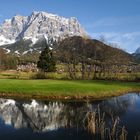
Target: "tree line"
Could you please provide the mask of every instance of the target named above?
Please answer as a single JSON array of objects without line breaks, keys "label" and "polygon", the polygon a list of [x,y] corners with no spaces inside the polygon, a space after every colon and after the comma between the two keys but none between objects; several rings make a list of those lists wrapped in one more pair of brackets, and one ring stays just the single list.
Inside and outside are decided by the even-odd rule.
[{"label": "tree line", "polygon": [[[73,79],[95,79],[108,77],[113,75],[114,76],[118,73],[124,73],[131,72],[131,66],[133,62],[133,59],[131,55],[120,49],[107,45],[100,41],[96,40],[89,39],[76,36],[74,37],[70,37],[56,43],[52,46],[53,50],[49,51],[49,46],[45,47],[48,48],[42,52],[38,63],[38,67],[43,70],[47,72],[47,71],[50,72],[49,67],[52,66],[52,71],[54,71],[56,67],[55,68],[55,63],[59,63],[65,65],[67,69],[66,70],[68,73],[70,78]],[[47,68],[48,67],[48,70],[45,68],[45,64]],[[47,65],[48,62],[48,66]]]},{"label": "tree line", "polygon": [[78,37],[80,36],[75,36],[73,37],[69,37],[63,40],[56,42],[52,43],[54,44],[49,45],[44,41],[40,43],[40,47],[45,48],[40,54],[36,52],[34,52],[31,54],[21,55],[20,57],[15,55],[11,53],[7,54],[5,50],[1,48],[0,51],[0,68],[1,70],[12,69],[16,69],[18,64],[27,64],[28,62],[32,62],[36,64],[37,64],[38,69],[39,69],[44,73],[57,71],[57,66],[60,65],[65,66],[65,68],[63,72],[68,74],[69,79],[106,79],[108,78],[117,76],[117,74],[122,73],[130,73],[135,71],[135,69],[139,70],[140,72],[140,68],[138,69],[136,64],[132,56],[124,51],[111,45],[107,45],[101,41],[86,38]]},{"label": "tree line", "polygon": [[11,54],[7,54],[6,52],[7,51],[1,48],[0,49],[0,70],[15,69],[16,69],[17,63],[18,65],[18,60],[17,56]]}]

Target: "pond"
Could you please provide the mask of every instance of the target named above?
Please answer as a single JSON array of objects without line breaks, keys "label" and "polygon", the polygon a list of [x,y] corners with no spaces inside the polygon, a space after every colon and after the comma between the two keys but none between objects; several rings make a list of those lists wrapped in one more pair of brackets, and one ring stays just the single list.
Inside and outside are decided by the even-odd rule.
[{"label": "pond", "polygon": [[139,137],[140,127],[140,95],[135,93],[129,94],[104,100],[96,101],[75,102],[47,101],[42,101],[32,100],[28,101],[8,99],[0,99],[0,139],[9,140],[9,139],[16,140],[67,140],[81,140],[102,139],[125,139],[125,136],[129,140]]}]

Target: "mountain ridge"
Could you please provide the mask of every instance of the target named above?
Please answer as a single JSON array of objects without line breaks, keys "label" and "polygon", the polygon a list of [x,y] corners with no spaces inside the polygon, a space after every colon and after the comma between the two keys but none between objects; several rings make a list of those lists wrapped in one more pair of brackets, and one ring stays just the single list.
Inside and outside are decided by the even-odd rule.
[{"label": "mountain ridge", "polygon": [[34,44],[39,40],[42,38],[45,38],[48,44],[50,40],[54,40],[55,41],[63,39],[66,37],[73,36],[88,36],[86,31],[83,28],[75,17],[67,18],[53,14],[45,12],[39,11],[35,11],[29,16],[25,16],[17,15],[10,19],[5,20],[0,26],[0,46],[10,44],[12,44],[22,39],[27,40],[31,40],[32,42],[32,44]]}]

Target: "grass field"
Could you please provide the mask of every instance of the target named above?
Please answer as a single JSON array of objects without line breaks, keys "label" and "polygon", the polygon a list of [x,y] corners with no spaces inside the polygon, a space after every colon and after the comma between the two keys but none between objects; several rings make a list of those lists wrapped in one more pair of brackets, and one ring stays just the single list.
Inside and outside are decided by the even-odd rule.
[{"label": "grass field", "polygon": [[132,92],[136,92],[140,91],[140,83],[135,83],[131,82],[127,83],[125,82],[121,83],[121,82],[101,81],[90,81],[74,80],[76,81],[68,80],[28,80],[8,79],[0,79],[0,96],[23,98],[28,98],[53,99],[84,99],[88,98],[97,99],[108,97],[117,96],[125,93]]}]

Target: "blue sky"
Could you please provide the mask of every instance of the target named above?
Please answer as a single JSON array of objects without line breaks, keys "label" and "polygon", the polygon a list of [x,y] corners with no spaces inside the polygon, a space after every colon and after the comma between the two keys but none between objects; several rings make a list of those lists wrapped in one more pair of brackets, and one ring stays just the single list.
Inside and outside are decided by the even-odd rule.
[{"label": "blue sky", "polygon": [[140,0],[1,0],[0,5],[0,22],[1,24],[4,20],[5,19],[10,18],[16,14],[25,15],[25,16],[30,15],[32,11],[46,11],[52,13],[57,14],[61,16],[68,17],[75,16],[90,35],[91,37],[99,39],[103,36],[107,42],[116,44],[121,48],[129,52],[133,52],[137,49],[136,48],[140,47]]}]

